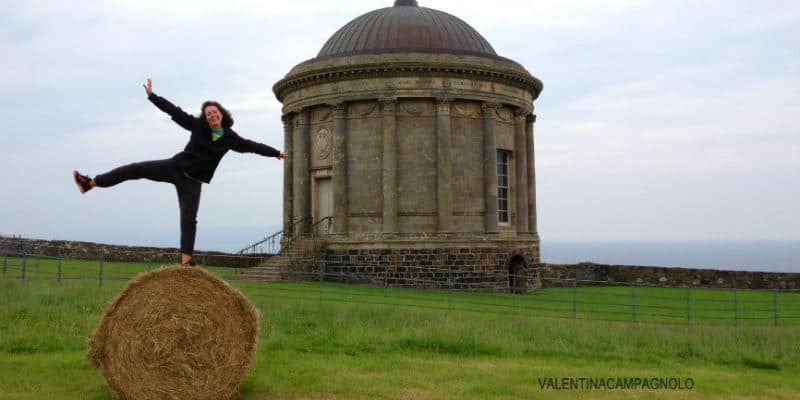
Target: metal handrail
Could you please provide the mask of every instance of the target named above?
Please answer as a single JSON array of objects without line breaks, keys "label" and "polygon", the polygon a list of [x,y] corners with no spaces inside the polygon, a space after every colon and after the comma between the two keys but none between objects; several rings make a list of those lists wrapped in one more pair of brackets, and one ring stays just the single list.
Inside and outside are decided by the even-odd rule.
[{"label": "metal handrail", "polygon": [[321,226],[323,229],[322,236],[326,236],[330,233],[330,229],[333,221],[333,216],[327,216],[318,221],[312,226],[311,233],[312,235],[316,236]]},{"label": "metal handrail", "polygon": [[260,245],[270,242],[274,242],[279,237],[281,237],[281,249],[282,249],[293,241],[294,232],[295,232],[298,225],[303,224],[308,224],[313,220],[310,216],[296,221],[287,228],[279,231],[266,237],[263,239],[245,247],[237,252],[237,254],[242,254],[255,249]]},{"label": "metal handrail", "polygon": [[[237,254],[244,254],[255,249],[259,246],[265,243],[275,243],[280,236],[280,245],[279,252],[290,246],[299,236],[310,235],[316,238],[319,228],[322,227],[323,231],[320,235],[324,236],[328,234],[334,217],[328,216],[316,222],[310,217],[303,218],[291,224],[288,228],[275,233],[238,251]],[[307,229],[301,229],[299,235],[297,232],[297,226],[301,226]]]}]

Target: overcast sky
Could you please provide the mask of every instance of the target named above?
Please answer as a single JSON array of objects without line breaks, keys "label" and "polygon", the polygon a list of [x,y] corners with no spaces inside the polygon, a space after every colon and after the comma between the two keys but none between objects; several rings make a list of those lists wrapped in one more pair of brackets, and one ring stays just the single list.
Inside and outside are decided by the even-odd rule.
[{"label": "overcast sky", "polygon": [[[800,240],[800,3],[795,1],[554,1],[504,0],[501,7],[482,0],[419,0],[421,5],[457,15],[483,34],[500,55],[517,61],[544,82],[544,91],[535,104],[538,121],[535,127],[539,229],[542,240],[564,239],[731,240]],[[239,134],[282,149],[281,106],[270,90],[294,65],[314,57],[330,35],[353,18],[394,1],[178,1],[126,0],[106,1],[0,0],[0,116],[4,125],[0,207],[0,234],[140,245],[178,246],[178,205],[173,187],[141,180],[80,196],[70,177],[73,168],[93,175],[130,162],[171,157],[185,145],[188,135],[147,101],[141,83],[152,76],[155,91],[195,114],[203,100],[217,99],[233,111]],[[279,229],[282,218],[282,163],[277,160],[229,152],[210,185],[204,185],[199,217],[197,249],[233,250]]]}]

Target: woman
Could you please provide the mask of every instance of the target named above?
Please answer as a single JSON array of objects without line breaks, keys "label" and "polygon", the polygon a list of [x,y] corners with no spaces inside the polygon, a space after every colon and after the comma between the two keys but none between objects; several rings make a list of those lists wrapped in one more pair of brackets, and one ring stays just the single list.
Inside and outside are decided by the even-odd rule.
[{"label": "woman", "polygon": [[209,183],[222,157],[230,150],[242,153],[253,153],[285,160],[288,155],[266,145],[243,138],[231,129],[233,120],[229,112],[217,102],[207,101],[202,105],[200,117],[195,117],[152,92],[152,80],[148,78],[144,87],[149,100],[158,108],[171,116],[172,120],[191,133],[190,139],[183,151],[168,159],[135,163],[117,168],[106,173],[98,175],[93,179],[74,170],[73,177],[81,193],[85,193],[95,187],[110,187],[125,181],[135,179],[146,179],[173,184],[176,188],[179,200],[181,235],[180,243],[181,251],[181,264],[186,267],[194,266],[192,258],[196,233],[196,218],[198,210],[202,183]]}]

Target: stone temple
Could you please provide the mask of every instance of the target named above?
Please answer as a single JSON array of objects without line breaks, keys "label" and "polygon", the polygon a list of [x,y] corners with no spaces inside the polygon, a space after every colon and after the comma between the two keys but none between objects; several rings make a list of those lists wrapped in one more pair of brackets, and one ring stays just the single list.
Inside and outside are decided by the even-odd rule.
[{"label": "stone temple", "polygon": [[448,13],[420,6],[414,1],[397,0],[392,7],[380,8],[355,18],[333,34],[315,57],[296,66],[272,88],[283,107],[286,152],[291,156],[285,164],[284,203],[284,225],[286,229],[317,229],[295,223],[302,220],[328,221],[322,257],[329,270],[354,274],[420,278],[436,284],[451,278],[454,269],[463,283],[491,279],[516,289],[535,285],[533,267],[540,262],[537,228],[533,135],[535,101],[544,86],[518,63],[498,55],[488,41],[467,23]]}]

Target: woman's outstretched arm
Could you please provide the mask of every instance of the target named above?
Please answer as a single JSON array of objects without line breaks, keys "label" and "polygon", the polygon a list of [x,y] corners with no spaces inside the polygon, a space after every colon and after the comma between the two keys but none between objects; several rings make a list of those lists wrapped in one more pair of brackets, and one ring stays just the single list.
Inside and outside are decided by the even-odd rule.
[{"label": "woman's outstretched arm", "polygon": [[275,149],[270,146],[241,137],[231,130],[230,135],[233,141],[231,147],[232,150],[241,153],[253,153],[268,157],[274,157],[283,160],[289,157],[288,155]]},{"label": "woman's outstretched arm", "polygon": [[143,85],[149,99],[157,108],[171,116],[172,120],[185,129],[191,131],[195,128],[199,121],[198,119],[187,113],[164,98],[157,95],[152,91],[152,81],[149,77],[144,85]]}]

